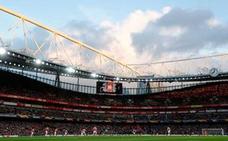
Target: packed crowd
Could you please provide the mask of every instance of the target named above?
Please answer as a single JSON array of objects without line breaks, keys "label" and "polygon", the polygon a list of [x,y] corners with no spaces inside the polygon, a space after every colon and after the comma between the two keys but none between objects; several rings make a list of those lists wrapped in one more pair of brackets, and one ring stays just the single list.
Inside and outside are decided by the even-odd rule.
[{"label": "packed crowd", "polygon": [[[36,101],[37,102],[22,99],[5,97],[0,97],[0,135],[31,135],[32,130],[35,135],[53,135],[57,132],[59,135],[68,134],[81,134],[82,130],[87,132],[85,134],[92,134],[94,126],[98,129],[98,134],[167,134],[167,127],[171,128],[173,134],[202,134],[202,128],[223,128],[227,134],[227,122],[225,122],[228,116],[227,106],[219,107],[206,108],[196,105],[213,104],[228,104],[228,84],[224,82],[211,85],[199,86],[195,88],[175,91],[153,95],[123,96],[103,96],[77,93],[60,89],[29,79],[7,74],[1,75],[0,73],[0,94],[10,95],[49,100],[52,100],[86,105],[84,108],[80,107],[71,107],[67,104],[65,105],[45,103]],[[135,110],[122,109],[116,110],[111,109],[97,108],[92,113],[90,108],[86,107],[87,105],[100,106],[119,106],[123,107],[160,106],[170,106],[174,107],[190,105],[195,105],[191,107],[175,110],[171,113],[167,107],[166,111],[162,111],[158,108],[153,111],[149,109],[138,109],[137,112],[144,112],[144,114],[125,114],[130,111],[130,112]],[[66,111],[70,108],[74,108],[88,110],[83,112],[75,111]],[[64,111],[59,109],[57,110],[46,108],[49,106],[66,109]],[[29,105],[33,104],[38,107],[22,107],[26,104]],[[159,124],[152,124],[151,121],[158,121]],[[123,114],[118,114],[113,112],[114,111],[123,112]],[[145,114],[145,111],[151,111],[151,114]],[[111,111],[112,113],[106,113],[106,111]],[[9,103],[4,105],[4,101]],[[101,110],[101,112],[97,112],[96,110]],[[184,121],[190,121],[188,124]],[[134,121],[142,121],[137,123]],[[204,125],[201,121],[205,122]],[[175,123],[172,121],[178,121]],[[217,111],[219,108],[220,112]],[[41,106],[46,106],[45,108]],[[9,120],[4,119],[9,118]]]},{"label": "packed crowd", "polygon": [[173,122],[176,120],[188,122],[199,121],[199,120],[216,121],[223,121],[227,119],[228,119],[228,111],[216,112],[205,112],[207,111],[194,112],[192,111],[188,113],[157,113],[146,115],[145,114],[139,115],[133,115],[113,114],[93,113],[73,112],[42,109],[32,108],[24,108],[13,106],[6,106],[0,105],[0,114],[4,115],[13,116],[15,115],[19,117],[24,117],[32,119],[34,117],[42,119],[53,119],[53,120],[57,119],[62,120],[71,119],[75,121],[93,121],[102,122],[106,121],[115,122],[125,122],[125,123],[129,121],[136,122],[140,122],[149,123],[150,121],[169,122]]}]

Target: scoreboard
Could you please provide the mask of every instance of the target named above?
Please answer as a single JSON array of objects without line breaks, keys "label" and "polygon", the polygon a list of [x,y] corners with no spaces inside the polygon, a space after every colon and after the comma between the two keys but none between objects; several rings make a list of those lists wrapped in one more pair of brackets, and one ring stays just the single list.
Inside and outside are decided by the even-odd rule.
[{"label": "scoreboard", "polygon": [[106,81],[108,82],[102,81],[97,81],[96,88],[96,92],[99,93],[103,93],[118,94],[122,94],[122,83],[116,83],[112,81]]}]

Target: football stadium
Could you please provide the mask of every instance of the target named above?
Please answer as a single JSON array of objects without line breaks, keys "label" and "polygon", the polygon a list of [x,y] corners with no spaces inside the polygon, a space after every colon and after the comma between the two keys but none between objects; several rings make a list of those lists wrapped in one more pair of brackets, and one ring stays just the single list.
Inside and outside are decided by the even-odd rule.
[{"label": "football stadium", "polygon": [[[0,3],[0,141],[103,141],[163,141],[167,140],[176,141],[228,141],[228,46],[228,25],[218,20],[212,11],[203,9],[202,5],[209,9],[211,5],[221,7],[227,4],[217,4],[204,0],[201,5],[195,1],[199,5],[198,10],[185,8],[177,8],[172,5],[157,11],[149,11],[137,10],[129,15],[122,23],[106,21],[99,25],[83,22],[73,20],[57,30],[53,24],[64,21],[67,16],[63,14],[62,18],[49,17],[46,22],[36,19],[37,13],[35,7],[23,12],[18,12],[16,7],[17,1]],[[53,11],[47,11],[49,1],[42,3],[35,0],[27,4],[31,6],[38,4],[37,7],[45,4],[44,8],[39,8],[38,18],[49,16]],[[73,7],[74,3],[69,2],[66,7],[56,2],[52,7],[61,6],[64,11],[71,11],[67,7]],[[99,19],[97,10],[79,7],[80,10],[94,10],[92,19]],[[115,2],[108,1],[100,5],[113,6]],[[137,1],[134,5],[141,6]],[[180,7],[185,5],[176,4]],[[193,0],[188,6],[195,2]],[[21,5],[26,4],[22,1]],[[88,13],[84,11],[89,18]]]}]

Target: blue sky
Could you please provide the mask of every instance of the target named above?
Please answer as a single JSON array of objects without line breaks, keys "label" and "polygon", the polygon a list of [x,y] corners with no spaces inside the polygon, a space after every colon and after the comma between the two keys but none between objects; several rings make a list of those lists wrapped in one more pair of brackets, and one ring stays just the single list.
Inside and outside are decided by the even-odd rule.
[{"label": "blue sky", "polygon": [[68,21],[73,20],[85,21],[90,20],[93,22],[99,22],[105,20],[119,21],[127,17],[129,13],[138,9],[143,10],[160,10],[162,7],[167,6],[182,8],[195,9],[210,9],[216,16],[218,18],[223,21],[228,22],[228,15],[227,17],[228,10],[227,6],[228,2],[227,0],[0,0],[0,4],[6,7],[10,8],[14,10],[22,13],[37,20],[54,27],[60,27],[67,23]]}]

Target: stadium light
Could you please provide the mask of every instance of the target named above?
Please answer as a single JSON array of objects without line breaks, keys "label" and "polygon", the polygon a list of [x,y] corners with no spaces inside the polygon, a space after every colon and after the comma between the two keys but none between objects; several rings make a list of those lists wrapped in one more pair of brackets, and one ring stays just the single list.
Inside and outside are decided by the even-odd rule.
[{"label": "stadium light", "polygon": [[38,66],[39,65],[43,62],[39,59],[36,59],[35,62]]},{"label": "stadium light", "polygon": [[91,76],[94,78],[99,76],[95,73],[91,73]]},{"label": "stadium light", "polygon": [[69,73],[74,73],[75,71],[76,70],[71,67],[67,67],[69,68],[66,68],[66,71]]},{"label": "stadium light", "polygon": [[2,47],[0,47],[0,55],[4,55],[6,53],[6,49]]},{"label": "stadium light", "polygon": [[116,80],[119,81],[121,79],[118,77],[116,77]]}]

